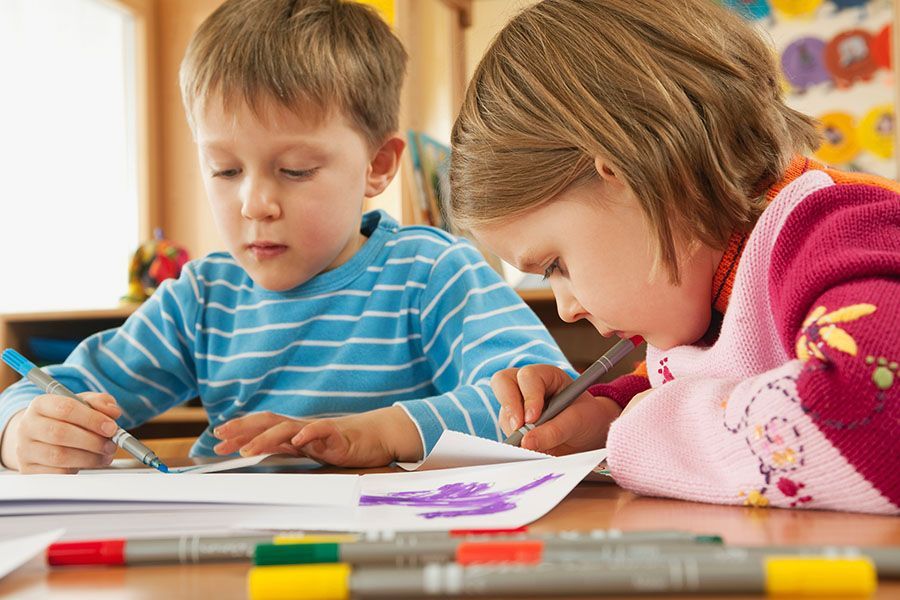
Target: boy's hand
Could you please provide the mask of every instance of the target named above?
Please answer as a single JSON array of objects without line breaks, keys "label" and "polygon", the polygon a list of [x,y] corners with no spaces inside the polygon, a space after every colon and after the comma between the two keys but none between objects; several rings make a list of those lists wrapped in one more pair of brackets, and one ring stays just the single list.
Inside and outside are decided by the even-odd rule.
[{"label": "boy's hand", "polygon": [[109,438],[118,429],[114,419],[121,415],[121,410],[110,395],[97,393],[83,393],[79,395],[90,407],[66,396],[48,395],[37,396],[26,409],[16,414],[9,422],[3,436],[0,458],[7,468],[16,469],[23,473],[74,473],[83,468],[98,468],[109,465],[117,447]]},{"label": "boy's hand", "polygon": [[[523,448],[555,455],[567,454],[604,447],[610,423],[622,412],[619,406],[609,398],[592,396],[586,391],[555,418],[527,433],[521,442]],[[507,436],[525,423],[533,423],[541,416],[545,401],[574,380],[560,368],[549,365],[530,365],[522,368],[511,368],[495,373],[491,381],[491,386],[501,406],[499,418],[500,425]]]},{"label": "boy's hand", "polygon": [[423,452],[417,428],[400,407],[390,407],[359,414],[327,419],[299,419],[269,412],[255,413],[230,421],[216,428],[214,434],[223,441],[213,449],[219,454],[229,454],[238,451],[245,456],[267,453],[282,453],[306,456],[327,464],[349,467],[369,467],[384,466],[394,461],[419,461]]}]

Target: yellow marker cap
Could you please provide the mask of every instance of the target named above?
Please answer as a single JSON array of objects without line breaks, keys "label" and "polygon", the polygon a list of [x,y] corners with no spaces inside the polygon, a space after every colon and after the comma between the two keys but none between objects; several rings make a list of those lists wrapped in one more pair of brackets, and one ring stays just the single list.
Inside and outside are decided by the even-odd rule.
[{"label": "yellow marker cap", "polygon": [[275,566],[256,567],[250,570],[248,577],[248,596],[250,600],[348,600],[350,596],[349,581],[351,570],[348,564],[328,564]]},{"label": "yellow marker cap", "polygon": [[345,543],[352,543],[359,540],[359,536],[350,534],[314,534],[312,535],[278,535],[273,538],[273,543],[278,545],[295,544],[332,543],[338,544]]},{"label": "yellow marker cap", "polygon": [[783,595],[815,597],[844,596],[865,597],[873,594],[877,586],[877,575],[875,567],[868,558],[832,558],[817,556],[798,556],[773,556],[765,558],[766,592],[771,596]]}]

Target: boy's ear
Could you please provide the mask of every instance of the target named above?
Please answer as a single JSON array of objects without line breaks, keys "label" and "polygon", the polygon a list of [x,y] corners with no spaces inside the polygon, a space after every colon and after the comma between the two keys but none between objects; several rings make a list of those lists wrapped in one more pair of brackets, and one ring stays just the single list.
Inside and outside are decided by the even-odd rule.
[{"label": "boy's ear", "polygon": [[399,137],[391,136],[374,153],[367,172],[365,196],[370,198],[378,195],[384,191],[393,179],[399,169],[401,156],[406,143]]}]

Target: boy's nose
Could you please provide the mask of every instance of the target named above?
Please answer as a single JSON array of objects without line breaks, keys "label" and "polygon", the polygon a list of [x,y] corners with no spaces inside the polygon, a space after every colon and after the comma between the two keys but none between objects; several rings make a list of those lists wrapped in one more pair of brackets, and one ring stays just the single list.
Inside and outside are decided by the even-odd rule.
[{"label": "boy's nose", "polygon": [[264,185],[254,184],[249,186],[242,201],[241,214],[244,218],[255,220],[267,220],[277,218],[281,215],[280,205],[273,190]]}]

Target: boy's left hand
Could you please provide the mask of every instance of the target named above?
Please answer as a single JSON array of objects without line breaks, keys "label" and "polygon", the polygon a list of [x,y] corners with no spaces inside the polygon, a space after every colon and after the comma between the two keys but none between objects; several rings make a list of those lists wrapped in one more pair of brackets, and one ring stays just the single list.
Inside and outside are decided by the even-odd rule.
[{"label": "boy's left hand", "polygon": [[390,407],[354,415],[323,419],[300,419],[269,412],[254,413],[228,422],[216,428],[214,434],[223,441],[214,447],[214,452],[224,455],[239,451],[244,456],[268,453],[304,455],[327,464],[348,467],[368,467],[385,466],[394,461],[419,461],[423,452],[417,428],[400,407]]}]

